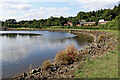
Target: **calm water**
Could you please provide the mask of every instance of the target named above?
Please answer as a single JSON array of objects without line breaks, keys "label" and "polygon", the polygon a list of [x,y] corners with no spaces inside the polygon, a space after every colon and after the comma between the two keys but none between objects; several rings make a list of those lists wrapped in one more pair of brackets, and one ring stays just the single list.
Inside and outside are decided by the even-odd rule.
[{"label": "calm water", "polygon": [[81,34],[73,34],[62,32],[58,32],[40,31],[0,31],[0,45],[2,45],[0,49],[0,57],[1,55],[0,59],[3,59],[0,61],[2,64],[2,77],[6,78],[8,77],[12,77],[18,75],[20,75],[22,72],[27,71],[25,72],[29,71],[29,67],[31,63],[32,67],[33,68],[34,68],[41,65],[43,61],[49,59],[53,60],[58,50],[64,49],[67,45],[74,44],[77,49],[81,49],[85,47],[87,45],[91,43],[92,39],[92,37]]}]

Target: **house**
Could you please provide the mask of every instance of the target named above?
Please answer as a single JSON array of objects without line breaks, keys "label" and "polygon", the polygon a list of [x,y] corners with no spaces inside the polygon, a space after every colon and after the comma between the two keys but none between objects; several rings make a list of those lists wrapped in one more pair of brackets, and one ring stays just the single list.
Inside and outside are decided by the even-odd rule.
[{"label": "house", "polygon": [[83,24],[86,25],[84,26],[95,25],[95,22],[87,22]]},{"label": "house", "polygon": [[67,26],[69,24],[64,24],[64,26]]},{"label": "house", "polygon": [[86,26],[91,25],[95,25],[95,22],[87,22],[84,20],[80,20],[79,22],[81,27],[82,24]]},{"label": "house", "polygon": [[71,26],[73,26],[72,22],[70,21],[68,21],[67,24]]},{"label": "house", "polygon": [[72,26],[73,26],[72,22],[70,21],[68,21],[68,22],[63,25],[65,26],[69,26],[67,25]]},{"label": "house", "polygon": [[105,24],[110,21],[104,21],[104,19],[100,19],[98,23],[99,24]]},{"label": "house", "polygon": [[80,20],[79,23],[81,24],[85,24],[87,22],[84,20]]},{"label": "house", "polygon": [[76,26],[82,26],[80,24],[76,24]]}]

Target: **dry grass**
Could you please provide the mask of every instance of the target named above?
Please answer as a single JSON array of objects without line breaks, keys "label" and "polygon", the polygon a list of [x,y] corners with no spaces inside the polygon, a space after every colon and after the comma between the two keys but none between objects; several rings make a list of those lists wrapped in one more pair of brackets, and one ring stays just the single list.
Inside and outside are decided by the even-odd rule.
[{"label": "dry grass", "polygon": [[56,56],[54,60],[56,64],[70,64],[78,60],[78,55],[79,57],[78,51],[79,50],[75,49],[74,45],[70,45],[68,46],[67,46],[65,50],[58,51],[58,54],[57,52]]},{"label": "dry grass", "polygon": [[51,67],[52,66],[51,61],[52,60],[46,60],[42,63],[42,67],[43,69],[47,69]]}]

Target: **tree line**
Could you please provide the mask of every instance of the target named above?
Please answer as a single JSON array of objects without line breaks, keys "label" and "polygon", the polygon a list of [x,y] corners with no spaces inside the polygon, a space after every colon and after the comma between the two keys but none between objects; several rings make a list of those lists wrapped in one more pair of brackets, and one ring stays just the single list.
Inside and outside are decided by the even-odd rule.
[{"label": "tree line", "polygon": [[78,16],[72,17],[65,17],[61,16],[59,17],[55,17],[51,16],[51,17],[47,19],[43,19],[37,20],[36,19],[32,20],[26,20],[18,21],[18,22],[14,19],[9,19],[5,21],[0,21],[1,26],[16,28],[24,27],[27,28],[27,27],[32,28],[44,28],[52,26],[64,26],[64,24],[65,24],[69,21],[73,23],[73,27],[74,26],[77,24],[79,24],[79,21],[82,20],[86,20],[88,22],[96,22],[96,23],[101,19],[105,19],[103,20],[109,21],[116,20],[114,19],[118,16],[120,16],[120,5],[119,5],[117,6],[116,6],[112,9],[103,9],[95,11],[85,12],[81,12],[81,11],[76,15]]}]

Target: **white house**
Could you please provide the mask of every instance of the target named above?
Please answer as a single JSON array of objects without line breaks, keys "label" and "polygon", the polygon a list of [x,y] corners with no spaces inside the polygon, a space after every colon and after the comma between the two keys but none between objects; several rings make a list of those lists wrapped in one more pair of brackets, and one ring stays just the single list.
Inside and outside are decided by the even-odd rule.
[{"label": "white house", "polygon": [[109,21],[104,21],[104,19],[100,19],[98,23],[99,24],[105,24]]}]

